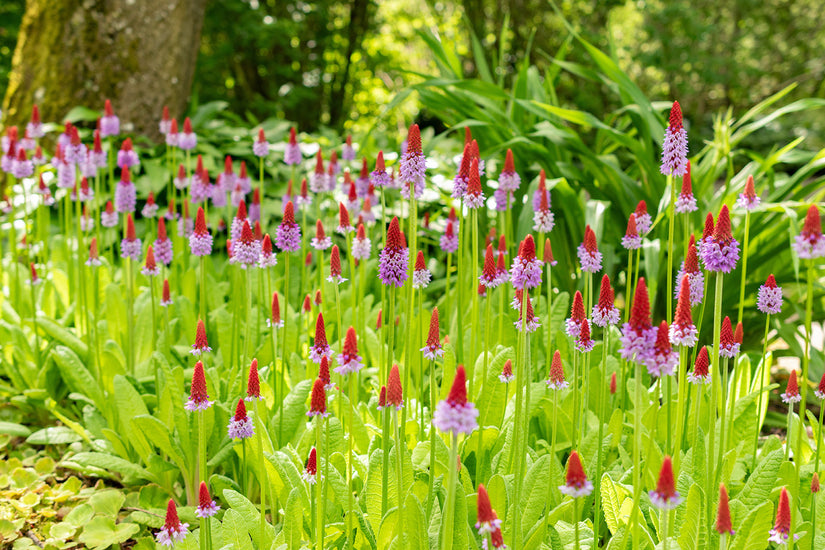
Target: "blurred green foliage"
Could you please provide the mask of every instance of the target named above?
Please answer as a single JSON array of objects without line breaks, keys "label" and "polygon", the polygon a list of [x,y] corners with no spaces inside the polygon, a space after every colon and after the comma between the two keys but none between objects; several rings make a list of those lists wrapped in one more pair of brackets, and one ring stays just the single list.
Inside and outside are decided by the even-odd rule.
[{"label": "blurred green foliage", "polygon": [[0,4],[0,90],[5,90],[8,82],[9,74],[11,67],[12,56],[17,42],[18,31],[23,15],[25,4],[25,0],[3,0]]}]

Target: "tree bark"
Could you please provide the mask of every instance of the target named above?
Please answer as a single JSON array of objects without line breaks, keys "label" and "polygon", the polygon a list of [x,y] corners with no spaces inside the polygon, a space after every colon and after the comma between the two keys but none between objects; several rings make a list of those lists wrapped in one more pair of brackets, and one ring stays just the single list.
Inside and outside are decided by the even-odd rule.
[{"label": "tree bark", "polygon": [[111,99],[124,130],[157,137],[159,120],[163,106],[168,105],[173,118],[184,112],[191,87],[199,45],[206,0],[28,0],[13,58],[9,84],[3,103],[3,124],[23,126],[29,117],[33,103],[39,105],[42,120],[60,122],[72,107],[81,105],[102,110],[105,99]]}]

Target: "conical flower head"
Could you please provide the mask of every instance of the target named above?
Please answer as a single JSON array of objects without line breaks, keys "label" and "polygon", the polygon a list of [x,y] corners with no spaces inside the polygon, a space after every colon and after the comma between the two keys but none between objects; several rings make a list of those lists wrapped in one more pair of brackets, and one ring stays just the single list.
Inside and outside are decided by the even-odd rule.
[{"label": "conical flower head", "polygon": [[668,127],[672,130],[677,131],[683,128],[682,120],[682,113],[680,105],[678,101],[674,101],[669,115],[669,123]]},{"label": "conical flower head", "polygon": [[477,418],[479,413],[473,404],[467,401],[466,374],[463,365],[457,365],[456,373],[448,397],[439,403],[434,414],[433,423],[440,431],[445,432],[470,434],[478,427]]},{"label": "conical flower head", "polygon": [[638,332],[652,327],[651,320],[649,296],[645,278],[641,277],[638,282],[634,297],[634,301],[631,309],[630,320],[629,322],[632,328]]},{"label": "conical flower head", "polygon": [[305,469],[306,473],[312,476],[317,476],[317,454],[316,449],[317,448],[313,447],[310,452],[307,461]]},{"label": "conical flower head", "polygon": [[174,500],[170,499],[168,503],[164,524],[155,536],[158,543],[164,546],[172,546],[176,543],[183,541],[189,532],[187,523],[181,523],[178,516],[176,506]]},{"label": "conical flower head", "polygon": [[466,193],[464,196],[464,201],[467,207],[471,209],[477,209],[484,205],[484,196],[482,190],[479,172],[479,162],[478,158],[473,158],[471,162],[470,167]]},{"label": "conical flower head", "polygon": [[528,234],[520,245],[518,255],[513,261],[510,273],[510,279],[514,288],[518,290],[534,288],[540,284],[542,276],[542,262],[536,258],[536,251],[535,242],[532,236]]},{"label": "conical flower head", "polygon": [[825,375],[824,373],[815,391],[814,392],[817,397],[822,400],[825,400]]},{"label": "conical flower head", "polygon": [[204,322],[199,319],[197,324],[195,342],[192,346],[192,354],[197,356],[203,353],[212,351],[211,347],[209,347]]},{"label": "conical flower head", "polygon": [[207,410],[212,404],[208,398],[207,389],[204,370],[202,361],[198,361],[194,367],[190,392],[190,397],[185,405],[185,409],[190,411]]},{"label": "conical flower head", "polygon": [[329,359],[325,356],[321,358],[318,377],[323,382],[326,390],[331,390],[335,386],[331,383],[331,379],[329,365]]},{"label": "conical flower head", "polygon": [[620,311],[615,307],[614,300],[615,300],[614,291],[611,286],[609,277],[606,273],[602,278],[600,286],[599,298],[597,304],[593,307],[592,314],[593,323],[603,328],[609,325],[613,325],[619,323]]},{"label": "conical flower head", "polygon": [[679,213],[688,213],[696,211],[698,209],[697,202],[692,190],[691,169],[691,164],[689,160],[686,166],[686,170],[682,178],[682,183],[681,190],[675,202],[675,211]]},{"label": "conical flower head", "polygon": [[789,537],[791,526],[791,513],[789,501],[789,494],[784,486],[781,491],[777,510],[775,523],[768,539],[769,542],[775,542],[779,544],[786,544]]},{"label": "conical flower head", "polygon": [[669,336],[670,331],[667,322],[663,320],[658,327],[652,354],[647,360],[647,364],[648,372],[653,376],[660,377],[674,374],[678,361],[678,354],[672,348]]},{"label": "conical flower head", "polygon": [[[431,317],[426,345],[421,350],[425,358],[432,360],[442,356],[444,352],[441,346],[439,332],[440,332],[438,307],[434,307],[432,312]],[[379,324],[380,322],[380,315],[379,317]]]},{"label": "conical flower head", "polygon": [[568,458],[565,481],[565,485],[560,486],[559,489],[562,493],[575,498],[586,496],[590,494],[593,489],[593,485],[587,478],[578,452],[573,450]]},{"label": "conical flower head", "polygon": [[611,376],[609,389],[611,395],[615,395],[617,390],[617,377],[616,372],[613,372]]},{"label": "conical flower head", "polygon": [[228,427],[228,436],[232,439],[245,439],[254,436],[254,426],[252,421],[248,416],[244,399],[240,398],[237,403],[234,416],[230,419]]},{"label": "conical flower head", "polygon": [[564,373],[560,353],[557,349],[554,353],[552,360],[549,374],[549,378],[547,381],[547,385],[552,389],[560,390],[568,387],[569,383],[565,381]]},{"label": "conical flower head", "polygon": [[760,198],[756,195],[753,176],[749,175],[746,182],[744,190],[739,196],[737,200],[737,206],[747,211],[751,211],[758,207],[760,203]]},{"label": "conical flower head", "polygon": [[625,249],[632,250],[639,249],[642,245],[642,240],[638,232],[635,213],[631,213],[628,222],[625,236],[621,238],[622,245]]},{"label": "conical flower head", "polygon": [[171,299],[169,283],[168,279],[164,279],[162,292],[162,296],[160,306],[167,307],[173,303]]},{"label": "conical flower head", "polygon": [[566,331],[569,336],[574,338],[578,336],[581,330],[581,326],[586,316],[584,308],[582,295],[580,291],[576,291],[571,308],[571,314],[570,318],[566,319]]},{"label": "conical flower head", "polygon": [[732,528],[728,494],[724,484],[720,484],[719,493],[719,501],[715,526],[717,533],[722,534],[731,535],[735,534]]},{"label": "conical flower head", "polygon": [[159,275],[160,271],[156,264],[153,245],[151,243],[147,249],[144,266],[141,271],[145,276],[150,277],[154,276]]},{"label": "conical flower head", "polygon": [[801,401],[801,397],[799,393],[799,389],[796,371],[792,371],[787,382],[786,391],[781,396],[784,403],[792,404]]},{"label": "conical flower head", "polygon": [[640,200],[634,212],[636,219],[637,230],[641,234],[645,234],[649,232],[652,224],[652,218],[648,212],[646,202],[642,200]]},{"label": "conical flower head", "polygon": [[596,343],[591,338],[590,326],[588,321],[585,317],[582,322],[580,332],[576,340],[575,348],[584,353],[591,351]]},{"label": "conical flower head", "polygon": [[212,517],[218,512],[220,508],[211,497],[206,483],[202,481],[199,487],[199,502],[195,514],[198,517],[203,518]]},{"label": "conical flower head", "polygon": [[342,272],[340,254],[338,246],[334,245],[331,252],[330,259],[330,274],[327,280],[336,284],[339,284],[347,279],[342,278]]},{"label": "conical flower head", "polygon": [[393,217],[387,232],[386,243],[384,248],[379,255],[379,276],[383,284],[387,285],[391,285],[399,287],[403,286],[408,276],[407,271],[409,261],[405,239],[403,234],[400,229],[397,217]]},{"label": "conical flower head", "polygon": [[693,371],[687,375],[689,382],[696,384],[710,383],[709,368],[710,363],[707,348],[704,346],[700,348],[695,361]]},{"label": "conical flower head", "polygon": [[323,314],[319,312],[316,320],[316,324],[314,340],[314,346],[328,346],[325,330],[325,325],[324,321]]},{"label": "conical flower head", "polygon": [[272,297],[271,306],[270,325],[273,327],[277,327],[279,328],[283,326],[283,322],[281,318],[280,307],[278,293],[274,292]]},{"label": "conical flower head", "polygon": [[334,371],[343,376],[352,373],[357,373],[363,367],[362,358],[358,353],[356,332],[352,326],[347,329],[342,352],[337,358],[339,365]]},{"label": "conical flower head", "polygon": [[734,358],[738,355],[740,348],[740,344],[736,342],[730,319],[727,315],[723,320],[720,332],[720,348],[719,352],[721,356],[729,358]]},{"label": "conical flower head", "polygon": [[477,521],[476,526],[481,534],[489,533],[491,528],[497,527],[496,523],[501,524],[492,508],[488,493],[484,485],[480,483],[478,487],[477,504]]},{"label": "conical flower head", "polygon": [[595,233],[592,230],[588,224],[585,229],[583,243],[578,247],[577,252],[582,271],[593,273],[601,270],[602,264],[602,255],[598,249]]},{"label": "conical flower head", "polygon": [[339,224],[336,230],[340,233],[345,234],[355,230],[351,225],[349,213],[346,207],[343,203],[339,203]]},{"label": "conical flower head", "polygon": [[407,140],[407,153],[422,153],[422,145],[420,131],[418,124],[414,124],[409,127],[409,130]]},{"label": "conical flower head", "polygon": [[687,134],[682,124],[682,113],[678,101],[674,101],[670,114],[669,120],[669,124],[664,137],[662,149],[662,158],[660,172],[665,175],[682,176],[686,170],[688,147],[687,138]]},{"label": "conical flower head", "polygon": [[819,476],[817,472],[814,472],[812,478],[811,485],[810,489],[812,494],[817,494],[820,490],[820,483]]},{"label": "conical flower head", "polygon": [[397,364],[393,364],[388,377],[387,387],[386,404],[388,406],[392,406],[399,410],[403,407],[403,395],[398,366]]},{"label": "conical flower head", "polygon": [[387,393],[386,386],[382,385],[380,389],[379,395],[378,406],[377,405],[378,410],[384,409],[387,405],[387,399],[386,397]]},{"label": "conical flower head", "polygon": [[328,414],[326,404],[326,394],[324,382],[319,377],[314,381],[311,393],[310,408],[307,414],[309,416],[327,416]]},{"label": "conical flower head", "polygon": [[691,305],[691,298],[690,275],[684,274],[680,285],[676,311],[674,321],[670,328],[670,340],[673,345],[685,346],[692,347],[697,342],[697,330],[692,320]]},{"label": "conical flower head", "polygon": [[800,259],[813,259],[825,256],[825,238],[822,233],[821,218],[817,206],[814,204],[809,207],[807,212],[803,228],[800,234],[795,238],[794,247]]},{"label": "conical flower head", "polygon": [[650,497],[653,504],[660,509],[672,509],[676,507],[682,502],[678,492],[676,491],[672,466],[672,462],[670,456],[665,456],[659,475],[656,489],[650,493]]},{"label": "conical flower head", "polygon": [[479,280],[488,287],[495,287],[498,281],[498,277],[492,244],[489,244],[486,249],[483,269]]},{"label": "conical flower head", "polygon": [[512,361],[508,358],[503,365],[502,372],[499,376],[500,381],[503,383],[509,383],[515,379],[512,369]]},{"label": "conical flower head", "polygon": [[251,363],[248,377],[247,390],[247,397],[246,399],[251,401],[256,399],[261,400],[263,399],[260,392],[260,383],[258,369],[258,363],[257,359],[253,359]]}]

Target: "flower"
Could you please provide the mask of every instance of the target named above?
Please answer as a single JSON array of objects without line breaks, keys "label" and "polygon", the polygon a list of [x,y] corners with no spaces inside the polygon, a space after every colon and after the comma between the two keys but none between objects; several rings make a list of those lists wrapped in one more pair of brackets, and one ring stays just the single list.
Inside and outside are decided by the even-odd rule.
[{"label": "flower", "polygon": [[503,282],[496,268],[496,262],[494,259],[493,245],[489,244],[486,249],[485,254],[485,258],[482,273],[479,277],[479,281],[487,287],[490,288],[494,288]]},{"label": "flower", "polygon": [[178,135],[178,141],[177,146],[183,150],[191,150],[195,148],[197,144],[197,135],[193,132],[190,118],[186,116],[183,126],[183,132]]},{"label": "flower", "polygon": [[479,412],[475,406],[467,401],[466,374],[463,365],[458,365],[448,398],[439,402],[434,413],[433,424],[440,431],[445,432],[471,434],[478,426],[477,419]]},{"label": "flower", "polygon": [[276,231],[275,245],[281,250],[285,252],[291,252],[299,250],[301,245],[301,227],[295,222],[294,213],[294,208],[291,201],[286,204],[281,222]]},{"label": "flower", "polygon": [[400,378],[398,365],[394,363],[388,376],[385,406],[393,406],[397,411],[404,407],[402,388]]},{"label": "flower", "polygon": [[586,225],[583,243],[577,248],[577,252],[581,266],[582,271],[594,273],[602,270],[602,255],[598,250],[595,233],[592,230],[589,225]]},{"label": "flower", "polygon": [[176,119],[171,119],[168,126],[168,130],[165,134],[165,142],[168,147],[175,147],[179,145],[179,140],[178,123]]},{"label": "flower", "polygon": [[214,516],[221,509],[211,497],[206,483],[202,481],[199,488],[199,504],[196,509],[195,515],[200,518],[206,518]]},{"label": "flower", "polygon": [[620,317],[620,311],[614,306],[614,291],[611,286],[609,277],[606,273],[602,278],[601,283],[598,303],[593,306],[592,313],[592,319],[594,324],[600,327],[604,328],[608,326],[618,324]]},{"label": "flower", "polygon": [[499,376],[499,380],[503,383],[509,383],[516,379],[512,371],[512,361],[508,358],[503,365],[502,373]]},{"label": "flower", "polygon": [[189,237],[190,250],[193,255],[198,256],[208,256],[212,252],[213,239],[206,226],[205,215],[203,208],[199,206],[197,214],[195,226],[193,231]]},{"label": "flower", "polygon": [[246,401],[251,401],[258,400],[263,401],[263,398],[260,393],[260,383],[258,369],[258,363],[257,359],[253,359],[250,365],[247,386],[247,394]]},{"label": "flower", "polygon": [[617,390],[617,379],[616,372],[613,372],[611,376],[609,388],[610,392],[611,395],[615,395],[615,394]]},{"label": "flower", "polygon": [[248,220],[244,220],[241,236],[237,241],[232,240],[233,248],[233,255],[229,263],[238,263],[243,270],[257,263],[260,257],[261,245],[260,241],[255,240],[253,233]]},{"label": "flower", "polygon": [[595,344],[595,342],[591,339],[589,323],[585,317],[582,322],[580,331],[575,343],[576,349],[583,353],[591,352]]},{"label": "flower", "polygon": [[407,279],[408,255],[408,251],[405,238],[403,232],[400,230],[397,216],[393,218],[388,228],[385,246],[379,256],[379,276],[384,285],[393,285],[398,287],[402,287]]},{"label": "flower", "polygon": [[[358,355],[356,332],[352,326],[347,329],[341,354],[337,358],[340,367],[334,368],[335,372],[343,376],[352,373],[356,373],[363,368],[362,357]],[[317,341],[317,330],[316,332],[316,343]]]},{"label": "flower", "polygon": [[104,106],[104,116],[100,118],[99,123],[100,132],[102,137],[117,136],[120,132],[120,122],[118,117],[114,114],[110,99],[106,99]]},{"label": "flower", "polygon": [[257,140],[253,142],[252,150],[254,155],[258,157],[264,157],[268,155],[269,151],[269,144],[266,140],[265,134],[263,128],[260,128],[258,134]]},{"label": "flower", "polygon": [[699,267],[697,249],[692,235],[691,237],[685,259],[682,263],[676,277],[677,284],[673,294],[677,297],[681,289],[681,282],[684,276],[688,275],[689,286],[690,290],[689,294],[691,307],[701,304],[704,296],[704,275],[702,271]]},{"label": "flower", "polygon": [[812,476],[811,487],[811,491],[813,495],[817,494],[820,490],[820,483],[819,476],[817,472],[814,472]]},{"label": "flower", "polygon": [[170,295],[170,291],[168,279],[164,279],[161,299],[160,304],[163,307],[167,307],[171,305],[172,301]]},{"label": "flower", "polygon": [[764,285],[759,287],[757,301],[757,308],[762,312],[768,314],[778,314],[781,310],[783,293],[782,288],[777,286],[774,275],[770,274]]},{"label": "flower", "polygon": [[11,172],[13,176],[19,179],[26,178],[32,176],[34,172],[34,163],[30,160],[28,160],[25,150],[21,147],[18,151],[15,159],[13,162]]},{"label": "flower", "polygon": [[634,250],[640,248],[642,245],[642,240],[637,231],[636,218],[635,213],[631,213],[628,222],[625,236],[621,240],[623,247],[629,250]]},{"label": "flower", "polygon": [[327,280],[337,285],[339,285],[348,279],[342,278],[342,272],[339,249],[337,245],[333,245],[330,257],[330,274]]},{"label": "flower", "polygon": [[389,187],[391,182],[390,177],[386,170],[383,151],[379,151],[376,160],[374,171],[370,173],[370,183],[378,188]]},{"label": "flower", "polygon": [[645,234],[650,231],[652,223],[652,219],[647,210],[646,201],[640,200],[634,212],[636,220],[636,226],[639,234]]},{"label": "flower", "polygon": [[314,485],[317,481],[318,476],[317,465],[317,452],[314,446],[310,451],[305,467],[305,469],[301,476],[302,479],[310,485]]},{"label": "flower", "polygon": [[[277,256],[273,251],[271,239],[268,233],[263,238],[260,248],[260,254],[257,262],[259,268],[264,269],[277,265]],[[258,224],[256,221],[256,227]]]},{"label": "flower", "polygon": [[539,197],[539,207],[534,211],[533,222],[534,222],[533,229],[543,233],[549,233],[554,227],[554,216],[549,207],[549,193],[546,189],[545,184],[544,172],[542,170],[538,189]]},{"label": "flower", "polygon": [[753,175],[749,175],[743,192],[739,196],[736,203],[738,207],[747,211],[751,211],[757,208],[760,203],[760,197],[755,194]]},{"label": "flower", "polygon": [[464,204],[470,209],[476,209],[481,208],[484,204],[484,195],[482,190],[479,172],[479,159],[473,158],[471,162],[466,194],[464,196]]},{"label": "flower", "polygon": [[[152,218],[156,216],[159,209],[159,206],[156,204],[153,192],[150,192],[144,205],[141,212],[142,216],[146,218]],[[84,200],[89,200],[93,194],[93,190],[90,196]],[[83,178],[81,187],[83,187],[83,183],[87,180]],[[81,197],[84,195],[81,193]]]},{"label": "flower", "polygon": [[121,173],[121,178],[116,186],[115,193],[115,207],[118,212],[134,212],[136,205],[136,189],[134,184],[131,180],[129,167],[124,167]]},{"label": "flower", "polygon": [[739,258],[739,245],[733,236],[731,230],[731,222],[727,205],[723,205],[716,220],[713,236],[704,241],[700,251],[705,268],[709,271],[728,273],[734,269]]},{"label": "flower", "polygon": [[646,364],[656,342],[657,334],[651,323],[649,298],[645,279],[641,277],[635,290],[634,300],[629,319],[622,327],[621,346],[619,352],[624,359]]},{"label": "flower", "polygon": [[670,456],[665,456],[660,472],[656,489],[649,493],[653,505],[662,510],[668,510],[676,508],[681,502],[680,496],[675,487],[671,458]]},{"label": "flower", "polygon": [[32,108],[32,113],[30,121],[27,125],[26,130],[30,137],[34,139],[38,139],[44,136],[45,132],[42,126],[39,111],[38,105],[34,104]]},{"label": "flower", "polygon": [[698,209],[696,199],[692,191],[691,172],[691,164],[688,160],[684,175],[682,177],[682,185],[681,190],[675,201],[675,211],[678,213],[688,213],[696,211]]},{"label": "flower", "polygon": [[402,185],[401,193],[404,198],[409,198],[409,188],[413,187],[415,198],[419,198],[424,188],[426,169],[426,160],[422,151],[421,137],[419,128],[417,124],[413,124],[409,129],[406,145],[406,150],[402,153],[400,162],[399,173]]},{"label": "flower", "polygon": [[704,346],[700,348],[696,358],[693,371],[687,374],[688,381],[694,384],[705,384],[710,383],[709,366],[709,358],[706,346]]},{"label": "flower", "polygon": [[326,394],[324,381],[319,378],[315,379],[311,392],[310,409],[307,413],[307,416],[320,416],[325,417],[329,415],[326,405]]},{"label": "flower", "polygon": [[648,356],[646,363],[649,375],[659,377],[673,375],[674,370],[678,363],[678,355],[672,348],[669,336],[669,328],[666,321],[662,321],[658,328],[652,354]]},{"label": "flower", "polygon": [[[544,245],[543,262],[551,266],[551,267],[556,266],[558,262],[554,259],[552,249],[550,238],[546,238]],[[506,251],[506,248],[503,247],[503,240],[500,244],[500,250]]]},{"label": "flower", "polygon": [[734,532],[732,528],[728,494],[724,484],[720,484],[719,491],[719,500],[715,528],[718,534],[734,535]]},{"label": "flower", "polygon": [[723,320],[720,332],[720,346],[719,353],[722,357],[731,358],[735,358],[738,354],[740,350],[740,343],[736,342],[732,329],[730,318],[727,315]]},{"label": "flower", "polygon": [[156,265],[153,246],[150,244],[148,247],[146,255],[145,263],[141,271],[144,276],[151,277],[156,276],[160,274],[160,270]]},{"label": "flower", "polygon": [[796,371],[792,371],[788,380],[785,392],[781,396],[783,402],[791,405],[801,401],[801,396],[799,393],[799,389]]},{"label": "flower", "polygon": [[349,213],[347,209],[343,203],[339,203],[339,224],[336,228],[336,232],[345,236],[349,233],[356,230],[355,229],[350,222],[350,218]]},{"label": "flower", "polygon": [[386,406],[386,386],[382,385],[379,393],[379,397],[378,401],[377,410],[381,411],[382,410],[387,407]]},{"label": "flower", "polygon": [[533,195],[532,202],[533,210],[536,211],[540,210],[542,199],[542,195],[544,195],[550,209],[551,204],[551,197],[550,193],[546,188],[546,177],[544,169],[541,169],[539,176],[539,183],[537,188]]},{"label": "flower", "polygon": [[774,527],[770,531],[768,541],[777,543],[782,545],[786,544],[789,537],[791,526],[791,512],[789,502],[789,496],[786,488],[784,486],[781,491],[778,505]]},{"label": "flower", "polygon": [[448,220],[446,225],[444,234],[440,238],[440,245],[443,251],[449,254],[457,251],[458,247],[458,237],[455,233],[454,225],[452,221]]},{"label": "flower", "polygon": [[159,132],[164,135],[168,134],[171,127],[171,123],[168,105],[164,105],[162,111],[162,117],[159,123]]},{"label": "flower", "polygon": [[582,295],[580,291],[576,291],[571,308],[571,317],[565,320],[565,329],[568,336],[575,338],[579,335],[583,321],[585,320],[585,314]]},{"label": "flower", "polygon": [[531,234],[527,236],[520,245],[518,255],[513,261],[510,272],[510,279],[511,283],[515,289],[533,288],[537,286],[541,283],[542,271],[542,262],[536,256],[535,243]]},{"label": "flower", "polygon": [[519,188],[521,181],[519,174],[515,171],[513,154],[511,149],[507,149],[504,166],[499,176],[498,181],[501,189],[505,191],[514,192]]},{"label": "flower", "polygon": [[136,261],[140,259],[142,244],[141,240],[136,237],[134,223],[131,213],[127,215],[126,236],[121,242],[120,249],[122,258],[130,258]]},{"label": "flower", "polygon": [[479,483],[478,487],[477,504],[477,521],[475,526],[479,533],[483,538],[486,534],[490,534],[500,529],[501,523],[491,505],[488,493],[483,484]]},{"label": "flower", "polygon": [[714,219],[712,213],[709,212],[706,217],[705,222],[703,229],[703,233],[698,245],[698,249],[700,253],[705,244],[711,240],[713,236],[715,228],[714,227]]},{"label": "flower", "polygon": [[189,411],[196,411],[205,410],[211,407],[213,402],[209,401],[209,397],[207,393],[207,389],[203,364],[201,361],[198,361],[194,367],[189,399],[186,403],[184,408]]},{"label": "flower", "polygon": [[181,523],[178,517],[176,506],[174,500],[170,499],[168,503],[164,526],[157,532],[155,536],[158,543],[165,546],[172,546],[176,543],[184,540],[189,532],[188,527],[188,523]]},{"label": "flower", "polygon": [[231,223],[230,228],[230,238],[234,241],[240,239],[243,226],[243,224],[247,219],[246,201],[242,200],[238,202],[236,214]]},{"label": "flower", "polygon": [[573,450],[568,458],[565,481],[565,485],[559,486],[559,490],[564,494],[576,498],[590,495],[594,488],[592,483],[586,477],[580,457],[577,451]]},{"label": "flower", "polygon": [[687,156],[688,150],[687,133],[682,124],[682,113],[678,101],[674,101],[669,118],[669,124],[664,137],[662,148],[662,159],[660,168],[660,172],[665,175],[683,176],[687,169]]},{"label": "flower", "polygon": [[254,425],[251,419],[247,416],[247,412],[244,399],[239,399],[236,408],[234,416],[230,420],[228,426],[228,434],[231,439],[243,439],[252,437],[254,434]]},{"label": "flower", "polygon": [[[528,293],[526,296],[526,303],[524,311],[524,317],[527,321],[524,330],[531,333],[536,331],[540,325],[540,319],[535,313]],[[514,324],[518,330],[522,330],[522,319],[521,308],[520,310],[519,319]]]},{"label": "flower", "polygon": [[824,373],[817,387],[814,391],[815,396],[821,400],[825,400],[825,375]]},{"label": "flower", "polygon": [[90,244],[89,251],[89,255],[87,261],[84,263],[88,266],[93,267],[100,266],[101,262],[99,258],[97,241],[96,237],[92,237]]},{"label": "flower", "polygon": [[267,321],[268,326],[274,328],[281,328],[284,326],[284,322],[281,318],[279,300],[277,292],[274,292],[272,297],[271,306],[271,313],[270,317]]},{"label": "flower", "polygon": [[[434,360],[439,357],[443,356],[444,352],[440,343],[439,332],[439,317],[438,308],[434,306],[431,316],[427,341],[425,346],[421,350],[425,358],[432,360]],[[381,314],[379,311],[379,326],[381,319]]]},{"label": "flower", "polygon": [[319,367],[319,371],[318,378],[322,380],[324,384],[325,391],[330,391],[334,389],[335,385],[331,381],[330,373],[329,368],[329,360],[325,355],[321,360]]},{"label": "flower", "polygon": [[412,284],[415,289],[425,288],[429,285],[432,276],[431,272],[427,269],[423,253],[423,251],[419,250],[417,256],[412,278]]},{"label": "flower", "polygon": [[823,237],[821,226],[821,219],[816,205],[811,205],[808,210],[802,231],[795,239],[794,248],[797,254],[800,259],[813,259],[825,256],[825,237]]},{"label": "flower", "polygon": [[314,343],[309,352],[309,357],[316,363],[320,363],[321,358],[325,356],[329,358],[333,357],[334,353],[327,342],[323,314],[319,312],[316,322],[316,327],[315,332]]},{"label": "flower", "polygon": [[669,337],[671,344],[680,346],[693,347],[697,341],[697,330],[692,320],[690,296],[690,284],[689,275],[684,275],[681,282],[674,321],[670,328]]},{"label": "flower", "polygon": [[358,226],[356,235],[352,243],[350,252],[351,256],[357,260],[364,260],[368,259],[371,253],[371,240],[366,235],[364,226],[361,222]]},{"label": "flower", "polygon": [[207,336],[206,334],[204,321],[199,319],[197,324],[195,344],[193,344],[191,353],[196,356],[206,352],[211,352],[212,348],[208,346]]},{"label": "flower", "polygon": [[319,218],[316,222],[316,236],[311,239],[310,245],[317,250],[325,250],[329,248],[332,244],[331,238],[326,235],[323,226],[322,222]]},{"label": "flower", "polygon": [[547,382],[548,387],[552,389],[559,390],[567,388],[570,384],[566,381],[565,381],[563,368],[559,351],[557,349],[554,353],[551,364],[549,375]]},{"label": "flower", "polygon": [[289,140],[284,153],[284,163],[291,166],[300,164],[302,160],[302,154],[299,146],[297,142],[296,131],[295,126],[290,128]]},{"label": "flower", "polygon": [[[139,164],[139,157],[133,148],[131,138],[126,138],[123,142],[120,149],[117,154],[117,165],[121,168],[128,168]],[[104,133],[101,137],[106,137]]]}]

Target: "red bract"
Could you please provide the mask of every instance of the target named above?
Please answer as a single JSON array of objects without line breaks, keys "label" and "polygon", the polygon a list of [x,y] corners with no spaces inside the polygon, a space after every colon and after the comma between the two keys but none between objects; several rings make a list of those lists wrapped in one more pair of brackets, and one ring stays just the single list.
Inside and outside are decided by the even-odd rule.
[{"label": "red bract", "polygon": [[318,377],[313,384],[311,395],[310,409],[307,415],[310,416],[327,416],[326,398],[325,383]]},{"label": "red bract", "polygon": [[260,390],[260,385],[257,359],[253,359],[251,363],[248,377],[247,390],[247,399],[251,400],[254,399],[261,399]]},{"label": "red bract", "polygon": [[720,534],[732,535],[733,533],[729,504],[729,500],[727,491],[725,485],[721,483],[719,490],[719,501],[716,522],[716,531]]},{"label": "red bract", "polygon": [[632,307],[629,321],[630,327],[639,333],[652,327],[649,298],[647,287],[644,276],[638,280],[638,285],[635,291],[634,301]]},{"label": "red bract", "polygon": [[387,386],[386,405],[393,406],[399,411],[403,406],[403,395],[399,372],[398,365],[394,364],[391,369],[388,378]]}]

